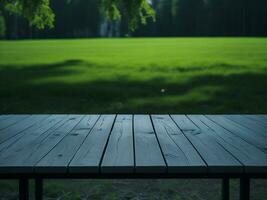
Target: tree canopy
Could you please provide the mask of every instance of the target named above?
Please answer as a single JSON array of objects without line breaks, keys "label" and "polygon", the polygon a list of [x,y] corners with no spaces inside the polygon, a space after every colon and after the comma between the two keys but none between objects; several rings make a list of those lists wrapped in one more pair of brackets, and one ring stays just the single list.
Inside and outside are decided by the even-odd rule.
[{"label": "tree canopy", "polygon": [[[99,7],[105,16],[106,16],[111,20],[120,20],[122,11],[126,17],[128,21],[129,27],[133,30],[135,29],[139,21],[145,25],[147,18],[155,19],[155,13],[147,0],[99,0]],[[1,3],[4,8],[9,11],[23,16],[30,22],[30,24],[35,26],[40,29],[44,29],[46,27],[52,28],[54,24],[55,16],[52,9],[50,7],[50,0],[0,0]]]},{"label": "tree canopy", "polygon": [[[25,7],[26,10],[14,3],[18,0],[0,0],[0,23],[0,33],[5,33],[4,39],[58,38],[86,38],[109,37],[160,37],[193,36],[197,37],[202,36],[254,36],[267,37],[267,1],[265,0],[228,0],[145,0],[145,5],[139,5],[136,9],[130,2],[137,3],[138,0],[76,0],[46,0],[47,8],[43,5],[40,9],[34,12],[25,12],[31,7]],[[21,13],[21,15],[11,14],[6,9]],[[155,14],[151,7],[157,12],[156,21],[153,18]],[[51,12],[48,18],[44,13]],[[43,28],[43,30],[37,29],[36,26]],[[142,6],[148,6],[146,11]],[[108,18],[113,20],[108,20],[104,15],[109,16]],[[25,16],[28,16],[29,20],[25,20]],[[49,26],[54,29],[44,28]],[[134,32],[128,28],[132,29],[136,28]],[[143,27],[142,22],[147,24]],[[31,27],[30,23],[36,25]]]}]

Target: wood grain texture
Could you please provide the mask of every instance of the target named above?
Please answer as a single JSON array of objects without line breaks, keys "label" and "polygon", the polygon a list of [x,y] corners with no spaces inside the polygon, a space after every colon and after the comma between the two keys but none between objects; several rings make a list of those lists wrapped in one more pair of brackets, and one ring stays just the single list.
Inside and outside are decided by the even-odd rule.
[{"label": "wood grain texture", "polygon": [[241,115],[241,116],[251,120],[257,124],[266,128],[267,128],[267,119],[262,118],[261,116],[253,115]]},{"label": "wood grain texture", "polygon": [[37,123],[41,123],[42,121],[43,120],[49,117],[49,115],[37,115],[33,116],[28,117],[25,119],[21,120],[18,122],[0,131],[0,144],[17,135],[24,131],[33,126]]},{"label": "wood grain texture", "polygon": [[253,131],[245,127],[240,125],[225,117],[220,115],[207,115],[208,118],[221,126],[227,130],[238,136],[249,143],[256,146],[257,147],[261,150],[267,153],[267,143],[266,136],[263,136],[255,131]]},{"label": "wood grain texture", "polygon": [[0,115],[0,174],[10,174],[19,173],[26,174],[59,173],[63,175],[72,174],[102,174],[106,175],[115,174],[119,176],[123,174],[133,175],[148,174],[155,176],[168,173],[171,175],[193,173],[203,174],[232,173],[240,173],[267,174],[267,144],[266,125],[267,115],[150,115],[47,115]]},{"label": "wood grain texture", "polygon": [[8,118],[14,117],[14,115],[0,115],[0,123],[3,119],[4,120]]},{"label": "wood grain texture", "polygon": [[267,126],[267,115],[241,115],[250,119],[252,119],[264,126]]},{"label": "wood grain texture", "polygon": [[91,132],[87,137],[79,149],[70,163],[68,169],[70,173],[99,173],[100,171],[100,165],[101,161],[111,130],[116,116],[114,115],[101,115]]},{"label": "wood grain texture", "polygon": [[74,126],[74,127],[71,131],[66,134],[63,138],[46,156],[41,159],[35,167],[35,168],[38,172],[57,173],[66,173],[67,171],[68,165],[71,160],[79,148],[94,126],[99,117],[99,115],[88,115],[84,117]]},{"label": "wood grain texture", "polygon": [[131,115],[117,115],[116,120],[110,136],[106,150],[104,155],[101,167],[101,172],[104,173],[133,173],[134,171],[134,158],[133,135],[133,116]]},{"label": "wood grain texture", "polygon": [[72,130],[75,125],[81,120],[81,116],[77,115],[69,115],[71,116],[67,116],[67,119],[57,124],[52,128],[47,131],[43,134],[42,134],[34,140],[35,141],[26,145],[23,151],[24,153],[23,160],[20,162],[24,163],[18,166],[23,168],[20,170],[34,170],[35,172],[35,164],[51,150],[68,132]]},{"label": "wood grain texture", "polygon": [[227,151],[217,140],[213,135],[213,131],[203,123],[201,121],[196,119],[191,116],[177,115],[172,115],[172,117],[181,130],[194,146],[208,165],[208,173],[222,173],[231,172],[240,173],[243,171],[242,164]]},{"label": "wood grain texture", "polygon": [[257,148],[239,137],[233,134],[229,131],[223,128],[214,122],[207,118],[203,116],[198,116],[196,117],[200,120],[213,130],[214,135],[217,139],[218,142],[241,162],[244,166],[244,168],[246,172],[257,173],[267,173],[267,154]]},{"label": "wood grain texture", "polygon": [[241,126],[245,127],[251,130],[252,131],[256,132],[264,137],[267,136],[267,127],[262,126],[253,120],[247,118],[243,116],[237,115],[223,115],[227,118],[228,118]]},{"label": "wood grain texture", "polygon": [[134,133],[135,151],[136,173],[166,173],[167,171],[167,167],[166,165],[159,145],[149,116],[147,115],[134,115]]},{"label": "wood grain texture", "polygon": [[168,173],[201,173],[206,172],[207,166],[198,153],[192,145],[177,126],[174,122],[169,115],[152,115],[152,119],[158,139],[168,166]]},{"label": "wood grain texture", "polygon": [[0,130],[4,129],[15,124],[20,121],[30,116],[31,115],[4,115],[6,116],[1,116],[0,121]]},{"label": "wood grain texture", "polygon": [[[54,115],[49,117],[41,122],[17,135],[4,143],[0,144],[0,149],[3,149],[0,153],[0,168],[3,172],[4,168],[6,172],[32,172],[34,165],[37,161],[37,160],[30,159],[31,155],[36,151],[36,146],[38,146],[42,138],[48,134],[50,130],[54,128],[57,124],[67,117],[65,116]],[[20,169],[18,171],[17,166],[20,166]]]}]

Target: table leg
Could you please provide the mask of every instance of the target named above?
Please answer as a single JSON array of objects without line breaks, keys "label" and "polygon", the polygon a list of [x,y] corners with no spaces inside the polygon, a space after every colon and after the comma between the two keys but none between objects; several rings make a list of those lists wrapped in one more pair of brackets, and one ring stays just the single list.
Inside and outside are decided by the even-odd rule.
[{"label": "table leg", "polygon": [[250,179],[247,177],[243,177],[245,178],[241,178],[240,181],[240,200],[249,200],[250,198]]},{"label": "table leg", "polygon": [[19,181],[19,200],[29,200],[29,180],[26,178],[20,178]]},{"label": "table leg", "polygon": [[229,178],[223,178],[222,181],[222,200],[229,200],[230,196],[230,188],[229,190],[230,185],[229,182],[230,182]]},{"label": "table leg", "polygon": [[42,200],[43,196],[43,180],[40,178],[36,178],[35,181],[35,199],[38,200]]}]

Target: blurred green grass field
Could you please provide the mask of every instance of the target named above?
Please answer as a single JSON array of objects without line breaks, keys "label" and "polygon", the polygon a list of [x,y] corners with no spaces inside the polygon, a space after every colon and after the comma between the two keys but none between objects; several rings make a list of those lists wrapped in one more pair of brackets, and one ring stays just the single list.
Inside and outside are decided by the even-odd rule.
[{"label": "blurred green grass field", "polygon": [[168,38],[154,39],[99,39],[55,40],[9,41],[0,41],[0,113],[135,113],[267,113],[267,94],[266,90],[267,82],[267,39],[261,38]]}]

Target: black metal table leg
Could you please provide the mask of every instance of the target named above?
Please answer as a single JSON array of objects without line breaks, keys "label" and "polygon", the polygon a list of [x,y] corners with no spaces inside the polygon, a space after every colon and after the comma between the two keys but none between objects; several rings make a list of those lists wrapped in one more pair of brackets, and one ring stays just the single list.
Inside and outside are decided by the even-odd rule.
[{"label": "black metal table leg", "polygon": [[36,178],[35,181],[35,199],[38,200],[42,200],[43,196],[43,180],[40,178]]},{"label": "black metal table leg", "polygon": [[241,178],[240,181],[240,200],[249,200],[250,198],[250,179],[247,177],[243,177],[245,178]]},{"label": "black metal table leg", "polygon": [[228,182],[230,182],[229,178],[223,178],[222,181],[222,200],[229,200],[230,196],[230,190],[229,186],[230,188],[230,183]]},{"label": "black metal table leg", "polygon": [[22,200],[29,200],[29,180],[26,178],[20,178],[19,181],[19,199]]}]

